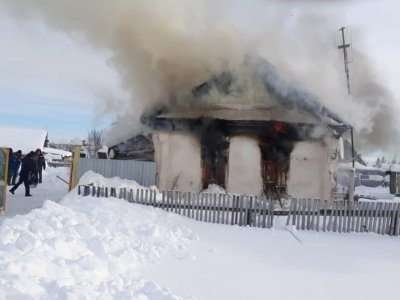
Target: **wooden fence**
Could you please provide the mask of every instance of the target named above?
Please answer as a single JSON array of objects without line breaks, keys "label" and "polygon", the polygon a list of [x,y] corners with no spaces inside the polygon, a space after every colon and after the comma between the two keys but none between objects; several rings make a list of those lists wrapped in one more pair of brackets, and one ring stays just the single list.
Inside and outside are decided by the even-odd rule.
[{"label": "wooden fence", "polygon": [[323,231],[343,233],[354,232],[371,232],[398,236],[400,232],[400,203],[378,202],[364,202],[334,201],[332,206],[328,206],[328,202],[317,199],[290,199],[290,205],[288,210],[274,209],[275,201],[254,196],[219,194],[197,193],[174,191],[164,191],[158,194],[155,190],[147,189],[128,190],[124,188],[120,189],[89,186],[78,186],[78,194],[85,196],[112,197],[124,199],[132,203],[153,206],[197,220],[207,222],[222,224],[268,228],[272,228],[276,218],[286,218],[286,226],[293,226],[298,230]]}]

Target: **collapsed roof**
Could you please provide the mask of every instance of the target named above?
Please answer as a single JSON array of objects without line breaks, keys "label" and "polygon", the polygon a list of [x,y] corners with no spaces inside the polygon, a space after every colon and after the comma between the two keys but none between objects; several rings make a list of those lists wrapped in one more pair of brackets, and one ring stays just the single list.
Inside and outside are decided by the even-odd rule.
[{"label": "collapsed roof", "polygon": [[[155,107],[152,111],[142,116],[142,122],[155,129],[160,127],[160,121],[171,123],[171,120],[179,120],[180,123],[198,119],[211,119],[235,121],[253,121],[257,122],[264,121],[278,121],[297,124],[317,124],[321,125],[330,131],[335,131],[337,135],[341,135],[351,127],[337,115],[321,104],[315,96],[282,78],[274,66],[264,59],[258,58],[246,58],[244,65],[244,71],[240,74],[236,71],[227,71],[213,76],[208,80],[194,87],[188,97],[188,101],[182,105],[176,103],[168,107],[162,106]],[[252,96],[252,91],[247,91],[254,88],[259,90],[256,100],[250,101],[246,96]]]}]

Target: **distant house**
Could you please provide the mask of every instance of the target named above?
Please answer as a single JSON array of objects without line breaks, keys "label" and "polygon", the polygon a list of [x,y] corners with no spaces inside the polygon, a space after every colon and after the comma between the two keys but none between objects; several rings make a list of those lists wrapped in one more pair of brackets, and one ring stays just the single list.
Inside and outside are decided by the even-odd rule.
[{"label": "distant house", "polygon": [[21,150],[23,154],[26,154],[37,149],[43,150],[46,142],[47,131],[43,130],[30,129],[20,128],[14,128],[0,127],[0,147],[5,147],[13,149],[13,151]]},{"label": "distant house", "polygon": [[44,147],[43,152],[45,157],[48,162],[57,161],[63,162],[67,162],[71,161],[72,157],[72,152],[67,151],[59,149]]}]

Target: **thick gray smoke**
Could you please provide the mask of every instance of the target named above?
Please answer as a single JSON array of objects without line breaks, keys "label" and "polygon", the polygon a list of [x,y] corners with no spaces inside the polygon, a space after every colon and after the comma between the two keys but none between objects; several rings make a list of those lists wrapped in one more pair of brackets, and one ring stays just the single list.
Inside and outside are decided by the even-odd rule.
[{"label": "thick gray smoke", "polygon": [[[246,91],[243,95],[247,101],[258,101],[263,95],[265,86],[249,83],[244,65],[245,57],[258,56],[270,62],[287,82],[293,82],[314,94],[324,106],[352,124],[362,135],[363,140],[387,144],[390,140],[384,140],[382,117],[387,121],[385,108],[392,106],[386,91],[377,85],[372,77],[360,76],[355,84],[353,97],[348,97],[345,85],[342,62],[331,33],[336,29],[329,14],[319,13],[312,9],[317,3],[311,0],[306,10],[298,1],[275,1],[205,0],[199,1],[177,0],[121,0],[117,1],[101,0],[71,0],[67,1],[39,0],[11,1],[0,0],[12,15],[20,19],[35,18],[42,20],[51,28],[64,32],[81,34],[96,48],[106,48],[112,52],[111,65],[119,72],[122,85],[131,95],[130,101],[116,107],[113,100],[106,99],[100,102],[104,111],[109,111],[118,117],[118,124],[110,134],[109,144],[129,138],[142,129],[139,120],[142,113],[160,103],[186,105],[191,109],[188,96],[194,87],[208,80],[213,76],[228,71],[232,72]],[[367,60],[359,63],[352,75],[372,73]],[[318,1],[324,5],[333,1]],[[218,101],[218,94],[213,101]]]}]

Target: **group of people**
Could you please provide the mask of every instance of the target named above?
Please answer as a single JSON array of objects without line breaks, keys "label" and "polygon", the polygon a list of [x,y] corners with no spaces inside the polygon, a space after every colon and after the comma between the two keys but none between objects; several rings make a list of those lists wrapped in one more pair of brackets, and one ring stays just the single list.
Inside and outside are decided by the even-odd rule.
[{"label": "group of people", "polygon": [[[21,149],[15,152],[11,152],[9,163],[9,168],[8,185],[14,185],[9,191],[13,194],[20,185],[24,182],[25,190],[25,196],[28,197],[32,196],[30,193],[30,186],[39,184],[37,183],[42,183],[42,172],[46,167],[45,159],[41,149],[37,149],[36,151],[32,151],[27,154],[23,159]],[[19,167],[20,169],[19,175],[19,179],[20,180],[16,181],[18,174]]]}]

